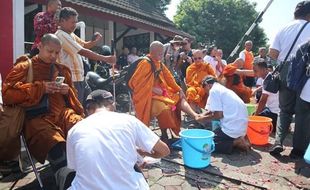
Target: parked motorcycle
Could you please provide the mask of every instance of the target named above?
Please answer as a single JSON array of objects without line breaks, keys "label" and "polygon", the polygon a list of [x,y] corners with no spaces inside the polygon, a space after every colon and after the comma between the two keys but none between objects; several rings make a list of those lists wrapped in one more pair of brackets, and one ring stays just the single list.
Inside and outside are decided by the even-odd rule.
[{"label": "parked motorcycle", "polygon": [[113,93],[113,83],[115,83],[115,92],[116,108],[118,112],[124,112],[122,113],[128,112],[131,105],[131,103],[129,91],[126,86],[126,83],[124,79],[127,72],[128,71],[121,71],[118,73],[114,74],[114,79],[113,81],[113,76],[109,76],[108,78],[102,78],[98,73],[91,71],[89,71],[86,76],[86,81],[92,91],[99,89],[103,89]]}]

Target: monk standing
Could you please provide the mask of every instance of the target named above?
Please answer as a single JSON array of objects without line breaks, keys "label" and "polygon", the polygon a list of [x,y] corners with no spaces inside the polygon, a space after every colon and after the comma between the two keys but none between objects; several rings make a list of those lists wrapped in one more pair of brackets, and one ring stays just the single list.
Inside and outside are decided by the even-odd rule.
[{"label": "monk standing", "polygon": [[[253,70],[253,68],[254,56],[252,50],[251,52],[253,45],[252,41],[248,40],[249,41],[246,41],[244,45],[245,49],[244,50],[240,52],[239,57],[239,61],[243,62],[243,66],[242,69],[249,70]],[[245,76],[243,81],[245,85],[249,87],[253,87],[254,85],[255,80],[254,76]]]},{"label": "monk standing", "polygon": [[[26,108],[34,106],[38,104],[44,95],[47,95],[49,103],[48,112],[30,118],[26,115],[24,133],[30,152],[39,163],[43,163],[47,157],[51,165],[52,169],[55,173],[66,165],[65,141],[68,130],[75,124],[82,119],[83,113],[83,109],[77,97],[77,94],[72,82],[70,70],[65,66],[55,63],[61,49],[61,44],[58,38],[53,34],[44,34],[39,45],[39,54],[30,60],[25,56],[17,60],[15,65],[8,75],[4,83],[3,90],[3,100],[6,105],[19,105]],[[27,77],[31,60],[33,75],[33,82],[27,82]],[[58,75],[64,77],[64,83],[56,83],[55,80]]]},{"label": "monk standing", "polygon": [[204,63],[202,50],[194,50],[193,55],[194,63],[189,66],[186,71],[186,84],[188,88],[186,92],[187,101],[188,101],[191,106],[194,110],[198,110],[200,108],[204,108],[206,104],[207,98],[208,96],[202,86],[201,83],[205,76],[210,75],[214,76],[215,78],[215,72],[212,67],[209,63]]},{"label": "monk standing", "polygon": [[[188,103],[185,99],[185,95],[180,86],[178,86],[169,70],[161,61],[163,57],[163,44],[158,41],[153,41],[150,46],[150,52],[147,56],[151,61],[144,59],[138,63],[137,67],[129,82],[129,86],[132,90],[133,96],[133,105],[134,103],[137,118],[141,120],[145,124],[149,127],[150,120],[155,116],[158,120],[159,126],[162,132],[162,139],[166,139],[168,138],[166,129],[170,127],[177,136],[180,132],[181,118],[181,110],[185,112],[196,119],[200,116],[193,111]],[[153,72],[151,63],[155,65],[156,70]]]}]

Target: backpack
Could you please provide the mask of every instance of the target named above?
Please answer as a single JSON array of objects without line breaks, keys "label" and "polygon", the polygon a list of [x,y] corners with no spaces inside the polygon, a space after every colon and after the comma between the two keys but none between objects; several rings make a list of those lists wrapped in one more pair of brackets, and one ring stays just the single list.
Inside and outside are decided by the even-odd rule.
[{"label": "backpack", "polygon": [[310,41],[306,43],[305,43],[299,47],[294,57],[287,63],[289,64],[288,68],[288,72],[286,80],[287,80],[287,87],[292,90],[297,92],[301,92],[303,88],[310,76]]},{"label": "backpack", "polygon": [[149,57],[145,56],[146,57],[142,57],[135,61],[126,68],[127,72],[124,79],[126,83],[126,86],[129,91],[133,91],[132,90],[129,86],[129,82],[131,78],[135,72],[138,65],[142,60],[147,60],[148,63],[151,64],[151,69],[153,73],[154,73],[156,78],[157,78],[162,69],[162,62],[160,65],[160,69],[158,70],[156,70],[156,67],[154,63]]}]

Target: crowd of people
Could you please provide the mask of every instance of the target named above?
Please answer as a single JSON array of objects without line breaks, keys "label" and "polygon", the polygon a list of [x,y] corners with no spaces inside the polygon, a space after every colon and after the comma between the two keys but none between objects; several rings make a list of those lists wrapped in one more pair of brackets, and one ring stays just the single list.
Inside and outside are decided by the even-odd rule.
[{"label": "crowd of people", "polygon": [[[279,155],[283,150],[283,142],[289,130],[293,115],[295,115],[295,125],[293,143],[293,149],[289,155],[293,158],[302,158],[310,140],[309,120],[310,116],[310,83],[309,79],[301,92],[297,93],[287,88],[283,80],[278,93],[268,92],[264,87],[264,80],[271,76],[274,62],[284,60],[296,35],[304,24],[310,21],[310,1],[304,1],[298,4],[294,13],[295,20],[280,30],[271,44],[268,54],[266,47],[260,47],[256,58],[252,51],[253,42],[249,40],[244,43],[244,48],[237,59],[230,63],[223,59],[223,52],[214,45],[201,49],[191,49],[192,40],[176,35],[172,40],[165,44],[155,41],[150,44],[149,53],[140,59],[135,46],[130,49],[124,47],[118,58],[114,55],[101,55],[91,50],[102,38],[101,33],[96,33],[91,41],[81,40],[74,32],[78,18],[77,11],[69,7],[61,7],[61,0],[48,0],[46,12],[39,13],[34,19],[36,39],[30,55],[17,58],[13,68],[3,81],[2,97],[0,95],[0,115],[6,108],[2,106],[18,105],[26,108],[36,106],[47,94],[49,108],[47,112],[36,115],[26,116],[23,132],[32,155],[36,160],[42,163],[48,160],[54,173],[59,189],[148,189],[148,185],[136,164],[139,156],[150,156],[156,158],[167,156],[170,152],[168,145],[169,131],[172,137],[178,137],[181,127],[181,113],[183,112],[192,118],[201,127],[207,122],[218,121],[220,127],[215,129],[215,152],[229,154],[236,148],[247,152],[252,147],[246,137],[248,118],[246,103],[258,103],[255,115],[270,117],[276,132],[276,142],[269,153]],[[136,67],[128,82],[128,86],[131,90],[133,106],[137,117],[122,113],[117,113],[113,96],[109,91],[97,90],[91,92],[85,80],[83,57],[113,65],[117,65],[120,70],[137,61]],[[310,25],[302,31],[290,55],[294,55],[300,44],[307,42],[310,34]],[[161,132],[159,137],[148,128],[153,117],[157,119]],[[33,82],[28,82],[27,77],[30,67],[33,71]],[[287,73],[287,65],[281,71],[282,76]],[[62,83],[56,82],[57,77],[65,78]]]}]

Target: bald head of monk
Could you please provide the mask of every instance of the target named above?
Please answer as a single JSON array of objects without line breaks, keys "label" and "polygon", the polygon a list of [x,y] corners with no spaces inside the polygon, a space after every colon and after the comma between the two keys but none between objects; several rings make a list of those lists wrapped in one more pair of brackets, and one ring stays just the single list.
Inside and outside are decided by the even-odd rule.
[{"label": "bald head of monk", "polygon": [[47,63],[55,63],[58,57],[61,50],[61,43],[57,36],[54,34],[45,34],[41,39],[41,41],[38,47],[39,51],[39,55],[38,53],[39,58],[43,61]]},{"label": "bald head of monk", "polygon": [[164,51],[164,47],[162,43],[158,41],[155,41],[151,43],[150,46],[150,55],[154,62],[155,61],[161,61],[163,58]]},{"label": "bald head of monk", "polygon": [[253,46],[253,45],[252,41],[249,40],[245,42],[245,48],[247,51],[251,51],[251,50]]},{"label": "bald head of monk", "polygon": [[193,54],[194,63],[203,63],[204,62],[203,59],[204,55],[202,50],[195,50],[194,49]]}]

